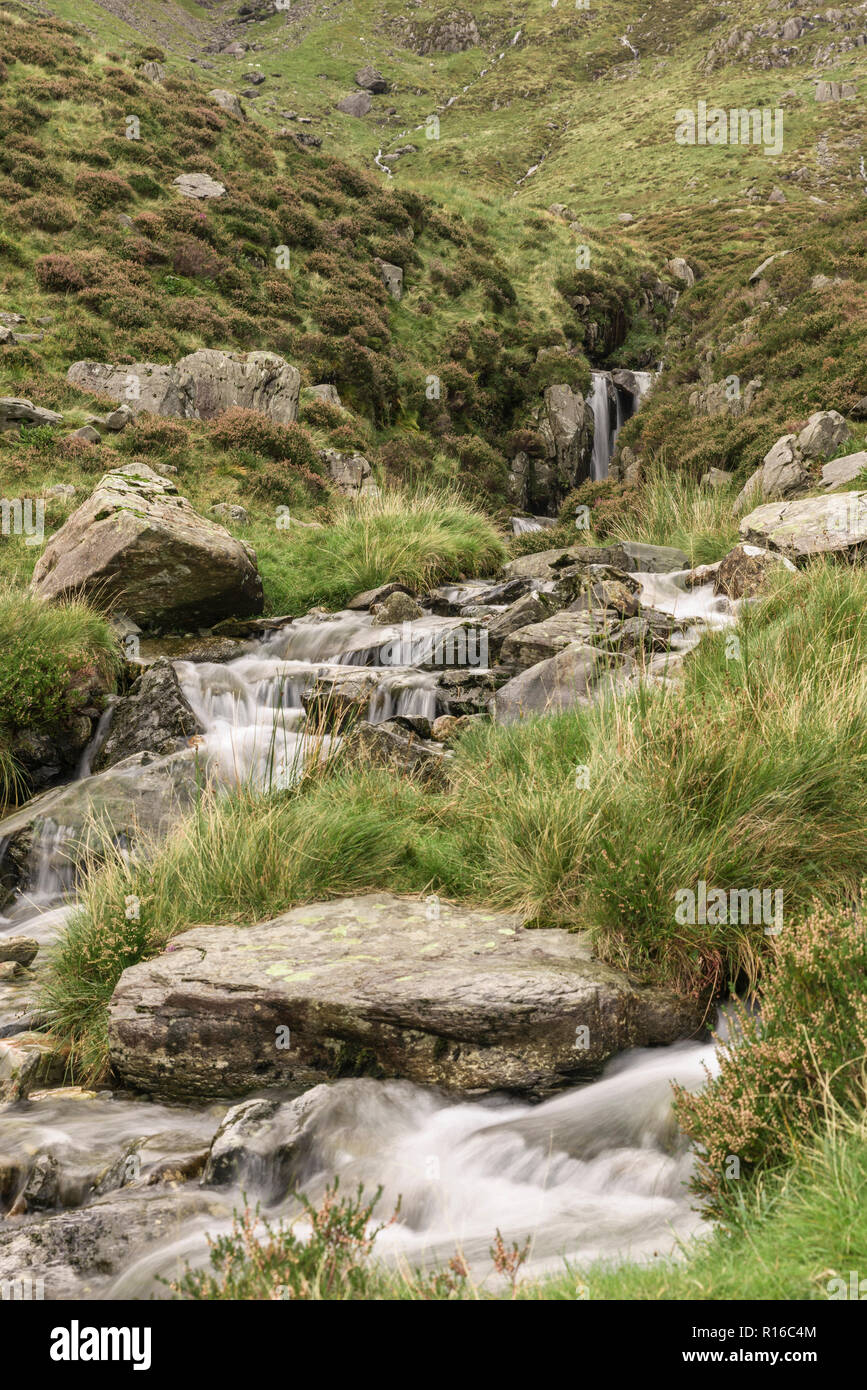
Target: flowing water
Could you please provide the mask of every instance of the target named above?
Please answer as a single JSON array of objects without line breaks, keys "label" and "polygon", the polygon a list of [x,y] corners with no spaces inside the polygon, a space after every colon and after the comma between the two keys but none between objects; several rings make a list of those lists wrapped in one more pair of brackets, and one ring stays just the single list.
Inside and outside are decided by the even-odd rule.
[{"label": "flowing water", "polygon": [[[401,1218],[382,1232],[375,1248],[382,1258],[420,1267],[447,1261],[459,1248],[479,1277],[489,1270],[488,1250],[497,1228],[507,1242],[532,1238],[531,1271],[573,1260],[647,1258],[674,1250],[679,1240],[701,1229],[686,1189],[692,1160],[673,1122],[671,1081],[696,1089],[716,1062],[711,1044],[689,1043],[623,1055],[600,1078],[535,1106],[502,1097],[463,1102],[402,1081],[347,1080],[319,1089],[292,1179],[315,1198],[336,1172],[343,1190],[384,1188],[377,1216],[386,1219],[401,1196]],[[92,1201],[111,1164],[128,1163],[133,1179],[97,1202],[110,1201],[113,1220],[142,1232],[135,1249],[110,1237],[104,1273],[83,1281],[67,1270],[45,1296],[115,1298],[165,1293],[156,1277],[177,1275],[184,1260],[203,1262],[207,1254],[207,1234],[227,1229],[239,1191],[199,1193],[194,1177],[169,1191],[174,1217],[165,1215],[162,1176],[173,1163],[192,1172],[221,1121],[225,1106],[163,1106],[125,1094],[90,1094],[63,1087],[2,1109],[0,1170],[12,1171],[36,1154],[55,1175],[52,1202],[35,1215],[8,1218],[6,1232],[53,1218],[50,1211]],[[178,679],[205,729],[199,751],[219,783],[289,784],[304,757],[329,745],[306,731],[303,695],[317,679],[371,679],[368,718],[436,714],[435,670],[425,669],[438,641],[460,621],[431,614],[399,628],[375,626],[368,615],[347,612],[294,622],[268,633],[227,664],[176,661]],[[50,945],[71,911],[72,871],[62,855],[66,828],[49,822],[34,850],[30,886],[0,923],[0,931],[33,936]],[[638,575],[645,603],[713,626],[733,620],[731,601],[713,598],[710,584],[688,590],[681,575]],[[270,1204],[270,1215],[298,1219],[298,1208],[266,1165],[246,1191]],[[477,581],[439,591],[441,605],[476,605],[487,585]],[[0,1011],[0,1034],[15,1031],[15,1024]],[[0,1276],[7,1272],[0,1239]]]}]

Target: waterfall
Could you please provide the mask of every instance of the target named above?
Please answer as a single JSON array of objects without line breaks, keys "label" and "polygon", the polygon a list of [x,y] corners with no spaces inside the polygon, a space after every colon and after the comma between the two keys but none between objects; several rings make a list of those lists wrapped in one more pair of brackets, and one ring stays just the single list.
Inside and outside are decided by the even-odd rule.
[{"label": "waterfall", "polygon": [[594,371],[592,375],[592,386],[589,401],[593,410],[594,430],[591,474],[594,482],[607,478],[613,446],[608,395],[608,378],[605,372]]}]

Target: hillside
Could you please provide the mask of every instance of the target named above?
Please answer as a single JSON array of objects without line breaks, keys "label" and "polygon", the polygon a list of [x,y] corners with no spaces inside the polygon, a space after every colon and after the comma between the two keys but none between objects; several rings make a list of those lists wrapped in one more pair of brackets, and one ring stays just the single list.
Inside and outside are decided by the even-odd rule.
[{"label": "hillside", "polygon": [[0,0],[0,1279],[41,1281],[56,1300],[831,1300],[864,1263],[867,700],[867,154],[863,145],[867,3],[802,14],[796,0],[541,0],[432,5],[409,0]]}]

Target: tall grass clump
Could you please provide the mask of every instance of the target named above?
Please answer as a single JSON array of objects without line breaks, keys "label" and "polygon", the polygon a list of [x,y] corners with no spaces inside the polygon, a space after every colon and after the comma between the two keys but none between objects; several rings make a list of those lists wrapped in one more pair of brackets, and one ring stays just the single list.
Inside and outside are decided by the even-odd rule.
[{"label": "tall grass clump", "polygon": [[8,586],[0,590],[0,794],[10,795],[18,778],[10,746],[16,730],[36,731],[59,726],[92,699],[93,689],[110,689],[119,663],[117,643],[104,618],[82,601],[74,600],[51,605],[29,593]]},{"label": "tall grass clump", "polygon": [[688,554],[692,565],[711,563],[723,557],[738,541],[738,524],[732,511],[736,490],[729,488],[704,488],[686,473],[667,469],[657,457],[647,467],[640,486],[630,495],[631,509],[622,519],[612,521],[610,539],[676,547]]},{"label": "tall grass clump", "polygon": [[420,592],[438,583],[493,571],[505,560],[505,549],[490,519],[458,492],[445,489],[414,493],[392,488],[382,495],[340,502],[333,523],[319,530],[294,527],[277,533],[265,551],[259,546],[259,558],[272,607],[286,613],[301,614],[315,604],[336,608],[358,592],[394,580]]}]

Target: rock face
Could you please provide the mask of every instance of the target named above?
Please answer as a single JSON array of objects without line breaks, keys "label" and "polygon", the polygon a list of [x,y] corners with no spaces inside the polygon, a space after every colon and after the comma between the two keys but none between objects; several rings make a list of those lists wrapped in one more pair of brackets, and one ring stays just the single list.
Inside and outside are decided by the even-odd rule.
[{"label": "rock face", "polygon": [[305,1090],[318,1081],[349,1073],[399,1077],[464,1093],[498,1090],[542,1096],[594,1072],[608,1056],[628,1046],[666,1043],[694,1032],[701,1020],[701,1006],[658,989],[638,987],[623,974],[592,959],[582,936],[555,930],[525,930],[514,915],[456,909],[434,898],[425,903],[380,893],[302,907],[255,927],[198,927],[176,938],[163,955],[125,970],[111,999],[109,1032],[112,1063],[126,1084],[168,1097],[239,1095],[270,1085]]},{"label": "rock face", "polygon": [[371,466],[366,457],[359,453],[345,453],[335,449],[328,448],[320,451],[320,455],[327,467],[332,482],[337,489],[346,496],[354,497],[374,491],[378,491],[373,479]]},{"label": "rock face", "polygon": [[423,55],[434,53],[456,53],[480,45],[481,39],[475,20],[471,14],[462,10],[449,10],[426,25],[413,27],[411,33],[413,46],[418,54]]},{"label": "rock face", "polygon": [[204,732],[204,728],[183,694],[173,665],[164,657],[159,657],[136,681],[127,696],[119,700],[115,706],[108,735],[94,762],[94,771],[101,771],[136,753],[147,752],[163,755],[177,752],[188,746],[191,737]]},{"label": "rock face", "polygon": [[740,522],[739,531],[745,541],[779,552],[796,563],[821,554],[841,554],[850,559],[863,561],[867,548],[867,491],[850,492],[762,505],[757,508]]},{"label": "rock face", "polygon": [[125,403],[134,415],[146,411],[158,415],[202,419],[210,419],[235,406],[256,410],[281,423],[291,423],[297,418],[301,379],[298,370],[276,354],[268,352],[230,353],[209,349],[201,349],[185,357],[173,366],[142,363],[120,366],[85,360],[73,363],[67,371],[67,380],[82,390],[100,394]]},{"label": "rock face", "polygon": [[214,521],[201,517],[177,491],[175,484],[142,464],[132,463],[104,476],[91,496],[48,542],[35,568],[31,588],[40,596],[51,600],[81,593],[103,608],[114,603],[145,629],[215,622],[218,618],[262,612],[262,586],[253,552]]}]

